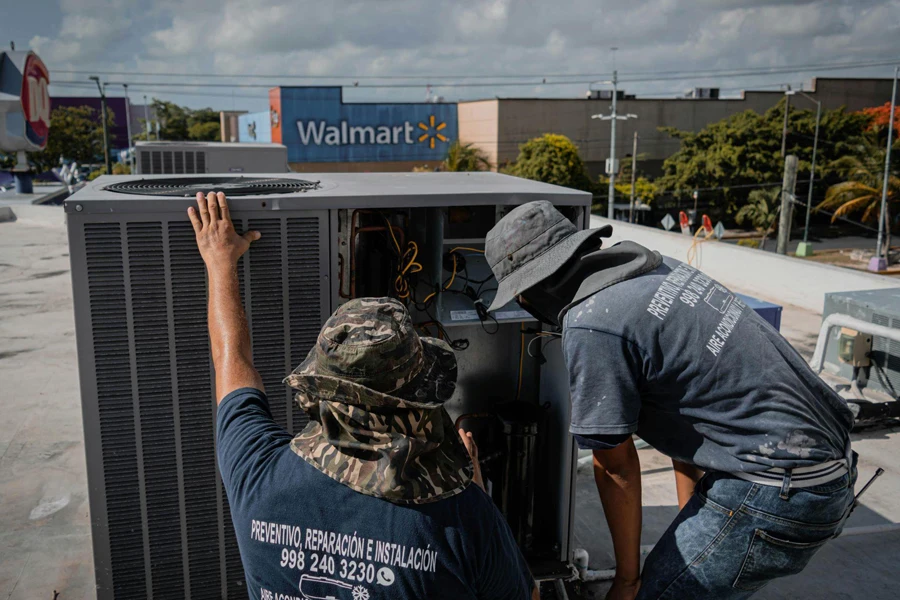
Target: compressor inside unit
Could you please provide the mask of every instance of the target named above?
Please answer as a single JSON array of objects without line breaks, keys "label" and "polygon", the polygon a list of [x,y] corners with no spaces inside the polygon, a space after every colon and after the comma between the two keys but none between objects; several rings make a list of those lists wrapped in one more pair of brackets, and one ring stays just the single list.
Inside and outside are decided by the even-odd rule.
[{"label": "compressor inside unit", "polygon": [[[457,425],[472,433],[478,446],[486,489],[512,528],[516,540],[534,568],[544,559],[559,566],[559,533],[556,520],[536,518],[542,513],[558,511],[558,488],[547,484],[547,474],[557,469],[558,454],[564,446],[557,430],[564,417],[553,403],[541,400],[540,367],[546,361],[542,351],[547,344],[559,344],[558,338],[513,301],[496,311],[488,312],[497,290],[497,282],[484,256],[485,235],[511,207],[482,205],[426,208],[338,210],[338,291],[340,302],[364,296],[391,296],[406,303],[419,334],[443,339],[455,349],[459,366],[458,389],[446,408]],[[575,221],[575,207],[563,207]]]}]

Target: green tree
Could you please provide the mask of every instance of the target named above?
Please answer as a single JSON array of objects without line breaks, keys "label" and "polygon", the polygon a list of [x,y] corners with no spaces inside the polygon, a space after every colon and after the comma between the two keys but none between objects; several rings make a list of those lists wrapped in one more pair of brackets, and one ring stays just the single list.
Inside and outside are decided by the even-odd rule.
[{"label": "green tree", "polygon": [[[833,211],[832,222],[838,218],[860,214],[863,222],[877,223],[879,217],[883,183],[885,158],[885,151],[874,134],[865,137],[853,154],[842,157],[832,162],[831,168],[842,176],[842,181],[829,187],[823,201],[814,209]],[[885,250],[890,249],[891,219],[891,205],[900,201],[900,160],[896,161],[892,160],[888,181],[886,216],[886,229]]]},{"label": "green tree", "polygon": [[[638,176],[635,181],[635,200],[649,205],[656,198],[658,188],[656,183],[643,176]],[[615,187],[616,191],[616,196],[619,202],[629,202],[631,194],[631,184],[630,177],[623,177],[616,179]],[[599,189],[604,190],[608,189],[609,177],[601,175],[598,179]]]},{"label": "green tree", "polygon": [[576,145],[564,135],[554,134],[545,134],[540,137],[532,139],[521,145],[518,157],[515,162],[503,170],[508,174],[539,181],[592,192],[595,188],[586,172]]},{"label": "green tree", "polygon": [[183,107],[171,102],[161,100],[154,98],[152,102],[152,109],[160,126],[159,134],[161,139],[169,141],[183,141],[188,140],[189,118],[189,109]]},{"label": "green tree", "polygon": [[[780,182],[783,174],[783,159],[781,149],[784,103],[784,99],[763,114],[750,111],[739,113],[705,127],[697,132],[682,131],[669,127],[659,129],[681,142],[681,148],[664,162],[664,175],[656,181],[658,187],[686,200],[694,189],[703,189],[704,202],[711,204],[710,213],[721,218],[745,205],[755,184]],[[852,153],[871,117],[860,113],[849,113],[842,109],[823,111],[820,127],[816,174],[816,189],[822,192],[840,179],[830,164],[837,158]],[[815,127],[815,111],[792,106],[789,115],[787,153],[797,155],[799,159],[798,181],[808,180]]]},{"label": "green tree", "polygon": [[[59,165],[61,159],[86,163],[102,161],[103,147],[103,134],[102,125],[96,117],[97,110],[81,105],[80,107],[60,107],[52,110],[47,146],[43,151],[29,154],[29,160],[37,172],[43,172]],[[115,124],[112,111],[107,109],[107,125],[110,129]]]},{"label": "green tree", "polygon": [[189,139],[193,141],[216,141],[220,140],[221,128],[218,120],[214,122],[196,122],[191,125],[188,130]]},{"label": "green tree", "polygon": [[[171,141],[217,141],[220,137],[220,120],[219,113],[209,108],[193,109],[170,102],[154,98],[151,105],[152,109],[160,127],[159,136],[162,140]],[[136,140],[147,140],[146,121],[141,119],[142,131],[134,136]],[[156,128],[152,123],[150,139],[156,139]]]},{"label": "green tree", "polygon": [[487,157],[481,149],[470,143],[465,144],[457,140],[452,143],[442,164],[442,170],[452,172],[475,171],[482,171],[489,170],[491,166]]},{"label": "green tree", "polygon": [[774,187],[766,189],[756,189],[750,192],[747,204],[741,207],[734,219],[740,225],[748,223],[757,231],[763,235],[759,247],[765,249],[766,239],[775,226],[780,211],[781,197],[781,189]]},{"label": "green tree", "polygon": [[221,134],[220,116],[218,112],[208,108],[203,108],[194,110],[188,109],[188,139],[196,141],[215,141],[220,140]]}]

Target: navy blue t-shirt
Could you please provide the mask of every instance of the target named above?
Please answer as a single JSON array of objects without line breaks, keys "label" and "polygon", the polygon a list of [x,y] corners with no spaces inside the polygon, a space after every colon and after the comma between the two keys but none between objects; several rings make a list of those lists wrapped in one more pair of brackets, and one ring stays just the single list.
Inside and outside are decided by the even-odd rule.
[{"label": "navy blue t-shirt", "polygon": [[217,421],[217,454],[245,572],[250,598],[262,600],[298,600],[308,598],[332,598],[345,600],[440,598],[469,599],[530,599],[533,580],[508,526],[488,496],[475,484],[451,498],[420,505],[400,505],[353,491],[315,469],[290,449],[291,435],[273,421],[264,392],[246,387],[229,394],[219,405]]},{"label": "navy blue t-shirt", "polygon": [[585,447],[593,436],[602,441],[634,433],[668,456],[704,469],[728,472],[748,472],[808,466],[846,457],[852,414],[844,401],[810,369],[807,363],[777,331],[726,288],[694,268],[666,256],[658,269],[603,289],[571,308],[564,318],[563,349],[569,373],[572,408],[570,429]]}]

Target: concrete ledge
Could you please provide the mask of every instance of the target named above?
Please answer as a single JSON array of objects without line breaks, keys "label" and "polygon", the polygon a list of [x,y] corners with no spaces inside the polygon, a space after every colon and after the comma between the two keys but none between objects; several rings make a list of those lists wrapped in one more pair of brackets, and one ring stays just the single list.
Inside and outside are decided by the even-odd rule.
[{"label": "concrete ledge", "polygon": [[[699,242],[695,250],[696,256],[693,265],[724,284],[779,304],[790,304],[822,314],[825,294],[830,292],[892,288],[900,287],[900,279],[862,272],[715,241]],[[595,228],[607,224],[613,225],[612,243],[625,240],[631,240],[687,263],[689,250],[695,241],[691,237],[654,228],[620,222],[592,215],[591,226]]]},{"label": "concrete ledge", "polygon": [[25,204],[18,204],[14,205],[0,207],[0,222],[9,221],[14,221],[24,224],[41,226],[46,227],[64,227],[66,223],[66,217],[62,206],[48,206]]}]

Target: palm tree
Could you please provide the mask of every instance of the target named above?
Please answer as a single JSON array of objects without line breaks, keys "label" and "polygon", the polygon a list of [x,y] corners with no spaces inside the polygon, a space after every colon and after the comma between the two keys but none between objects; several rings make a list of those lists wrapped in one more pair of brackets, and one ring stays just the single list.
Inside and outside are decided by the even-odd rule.
[{"label": "palm tree", "polygon": [[447,156],[443,162],[442,169],[446,171],[456,172],[489,170],[491,166],[487,157],[481,149],[476,147],[472,143],[465,144],[456,139],[449,148]]},{"label": "palm tree", "polygon": [[769,188],[753,190],[748,197],[748,203],[739,210],[735,217],[736,222],[741,225],[747,220],[762,236],[759,248],[765,250],[766,240],[778,217],[781,203],[781,188]]},{"label": "palm tree", "polygon": [[[845,156],[834,161],[831,166],[846,180],[828,188],[824,199],[815,209],[833,210],[832,222],[842,217],[861,212],[863,222],[877,222],[879,217],[884,171],[885,153],[873,137],[867,137],[864,143],[860,146],[858,154]],[[895,167],[892,167],[888,183],[886,212],[885,217],[885,257],[890,247],[890,203],[900,201],[900,181]]]}]

